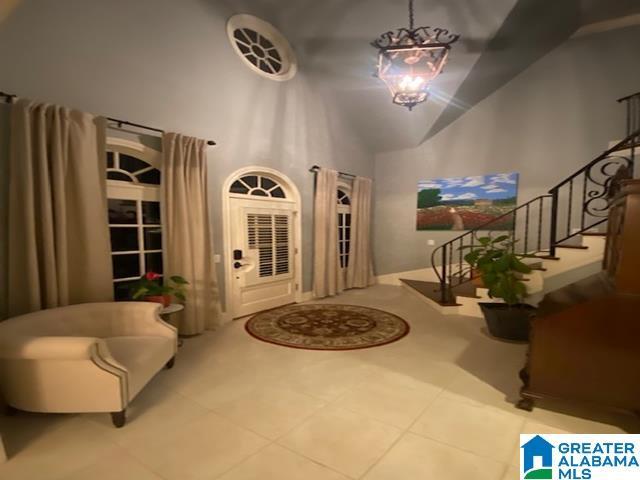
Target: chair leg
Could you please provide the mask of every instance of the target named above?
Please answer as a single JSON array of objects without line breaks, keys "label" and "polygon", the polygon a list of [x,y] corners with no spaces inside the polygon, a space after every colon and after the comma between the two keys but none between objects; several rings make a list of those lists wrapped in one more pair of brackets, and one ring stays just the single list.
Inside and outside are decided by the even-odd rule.
[{"label": "chair leg", "polygon": [[8,416],[14,416],[19,413],[19,410],[16,408],[12,406],[8,405],[6,405],[5,410],[5,415]]},{"label": "chair leg", "polygon": [[126,422],[126,409],[124,409],[118,412],[112,412],[111,415],[113,425],[117,428],[120,428],[124,426]]},{"label": "chair leg", "polygon": [[175,356],[174,356],[166,363],[165,367],[166,369],[170,369],[174,366],[175,362]]}]

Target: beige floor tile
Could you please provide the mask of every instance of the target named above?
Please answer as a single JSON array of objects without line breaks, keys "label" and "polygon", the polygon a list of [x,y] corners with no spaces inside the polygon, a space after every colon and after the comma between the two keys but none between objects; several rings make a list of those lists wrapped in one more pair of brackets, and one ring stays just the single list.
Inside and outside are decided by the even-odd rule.
[{"label": "beige floor tile", "polygon": [[377,461],[400,435],[401,430],[347,410],[332,407],[328,407],[312,417],[306,422],[278,441],[282,445],[320,463],[354,478],[358,478],[372,465]]},{"label": "beige floor tile", "polygon": [[268,386],[274,383],[274,378],[264,375],[260,375],[256,370],[245,368],[241,369],[232,369],[226,372],[219,372],[208,377],[196,379],[184,392],[186,396],[194,400],[206,408],[213,409],[227,403],[251,394],[255,390]]},{"label": "beige floor tile", "polygon": [[249,394],[214,408],[216,412],[234,422],[270,439],[275,439],[281,436],[299,424],[316,411],[325,405],[324,401],[284,388],[267,387],[253,391]]},{"label": "beige floor tile", "polygon": [[512,414],[487,406],[477,406],[445,398],[440,396],[426,410],[410,430],[414,433],[469,451],[475,454],[491,458],[498,461],[506,463],[510,461],[514,446],[518,445],[520,433],[524,423],[524,419],[518,415]]},{"label": "beige floor tile", "polygon": [[327,468],[278,445],[273,444],[268,446],[221,477],[219,480],[346,480],[349,478]]},{"label": "beige floor tile", "polygon": [[505,374],[499,371],[490,373],[483,373],[465,371],[454,379],[450,384],[446,386],[442,396],[474,405],[490,405],[509,410],[514,410],[516,401],[519,397],[519,390],[522,385],[516,373],[510,374]]},{"label": "beige floor tile", "polygon": [[[397,375],[409,378],[418,383],[424,383],[442,388],[448,386],[459,376],[465,373],[463,369],[454,363],[434,359],[416,349],[389,348],[378,352],[373,348],[354,353],[369,367],[369,376],[375,376],[385,372],[391,375]],[[391,344],[390,347],[396,344]]]},{"label": "beige floor tile", "polygon": [[57,428],[43,431],[38,437],[33,438],[16,453],[9,458],[8,462],[0,465],[0,478],[10,480],[57,480],[96,461],[101,457],[110,453],[117,448],[104,433],[102,429],[76,416]]},{"label": "beige floor tile", "polygon": [[368,366],[364,363],[337,352],[331,352],[335,354],[334,358],[314,363],[289,376],[282,379],[278,385],[295,390],[326,401],[331,401],[343,394],[349,389],[365,381],[369,372]]},{"label": "beige floor tile", "polygon": [[334,402],[335,406],[351,410],[366,416],[395,426],[404,429],[408,428],[427,406],[440,392],[440,388],[426,384],[420,384],[420,388],[411,388],[400,385],[394,379],[387,381],[383,378],[376,381],[369,381],[350,390]]},{"label": "beige floor tile", "polygon": [[147,386],[127,408],[127,423],[124,428],[114,428],[109,413],[86,414],[82,416],[102,427],[107,435],[111,437],[113,441],[119,445],[124,446],[134,443],[169,435],[177,428],[197,418],[205,415],[210,411],[194,401],[183,396],[163,389],[161,384],[156,383]]},{"label": "beige floor tile", "polygon": [[413,480],[423,479],[444,480],[502,480],[506,465],[487,458],[478,456],[458,449],[408,432],[392,448],[371,470],[368,474],[362,477],[366,480],[396,480],[400,479]]},{"label": "beige floor tile", "polygon": [[[526,420],[522,429],[521,434],[568,434],[570,432],[533,421]],[[520,466],[520,446],[518,443],[515,447],[512,453],[510,462],[512,466]]]},{"label": "beige floor tile", "polygon": [[37,440],[48,436],[52,434],[54,430],[68,424],[72,424],[77,422],[77,415],[67,414],[51,414],[19,412],[18,414],[10,416],[0,415],[0,432],[2,432],[2,438],[7,455],[11,458],[23,451],[28,449],[37,444]]},{"label": "beige floor tile", "polygon": [[85,468],[79,470],[68,476],[65,476],[63,480],[162,480],[162,478],[149,470],[132,457],[122,450],[118,450],[94,463]]},{"label": "beige floor tile", "polygon": [[[353,290],[319,303],[357,304],[385,310],[405,318],[411,325],[411,333],[398,342],[375,348],[341,352],[290,349],[258,341],[246,334],[243,321],[234,321],[212,332],[186,339],[173,369],[161,371],[130,406],[128,425],[118,430],[111,426],[108,414],[56,415],[19,414],[15,417],[0,417],[0,428],[11,459],[0,467],[1,480],[113,480],[126,480],[128,475],[140,480],[215,480],[225,474],[225,480],[276,478],[301,480],[358,478],[371,467],[367,479],[464,479],[499,480],[513,476],[518,460],[518,429],[506,454],[512,423],[522,422],[522,430],[537,433],[566,431],[573,433],[615,433],[640,431],[640,424],[632,417],[586,410],[563,402],[539,402],[533,412],[524,412],[513,407],[521,384],[517,374],[525,358],[526,346],[489,339],[482,319],[441,315],[399,287],[379,285],[368,289]],[[401,432],[414,417],[420,435]],[[475,454],[472,450],[499,457],[503,463]],[[269,438],[277,438],[284,446],[270,444]],[[490,434],[482,436],[491,423]],[[453,401],[459,408],[446,407]]]},{"label": "beige floor tile", "polygon": [[167,480],[211,480],[225,472],[265,446],[268,441],[236,425],[214,413],[211,413],[179,428],[171,434],[149,441],[142,441],[129,446],[130,452],[139,460]]}]

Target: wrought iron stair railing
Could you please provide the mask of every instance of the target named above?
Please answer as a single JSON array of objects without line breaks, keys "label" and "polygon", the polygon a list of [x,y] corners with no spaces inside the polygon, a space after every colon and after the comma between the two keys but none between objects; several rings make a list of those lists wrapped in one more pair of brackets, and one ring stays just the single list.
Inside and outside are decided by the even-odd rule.
[{"label": "wrought iron stair railing", "polygon": [[464,261],[464,254],[478,244],[479,233],[499,228],[504,229],[503,225],[512,225],[511,231],[519,231],[518,237],[520,241],[515,243],[513,247],[515,252],[519,253],[539,256],[546,259],[549,255],[548,234],[544,227],[550,223],[549,213],[551,209],[552,195],[541,195],[517,207],[510,211],[460,235],[432,250],[431,263],[440,284],[440,301],[444,304],[453,304],[455,299],[452,291],[455,287],[474,279],[477,275]]},{"label": "wrought iron stair railing", "polygon": [[[626,106],[626,132],[627,136],[640,129],[640,92],[618,99],[617,102],[620,103],[624,102]],[[633,142],[636,146],[640,145],[640,135],[635,137]]]},{"label": "wrought iron stair railing", "polygon": [[549,192],[552,197],[552,215],[551,224],[550,255],[555,256],[556,246],[575,236],[595,228],[607,220],[610,198],[615,192],[615,180],[626,178],[633,178],[633,173],[636,141],[640,136],[640,125],[637,130],[632,132],[623,140],[553,187]]},{"label": "wrought iron stair railing", "polygon": [[434,249],[431,256],[431,263],[439,284],[440,304],[455,304],[454,288],[475,278],[476,274],[464,260],[464,254],[477,245],[480,234],[493,230],[509,230],[516,241],[513,248],[515,252],[544,258],[555,258],[558,245],[577,235],[593,229],[606,222],[611,198],[617,188],[618,180],[633,177],[635,153],[640,144],[640,92],[617,100],[627,104],[627,133],[623,140],[550,189],[548,194],[539,196],[490,221],[471,229]]}]

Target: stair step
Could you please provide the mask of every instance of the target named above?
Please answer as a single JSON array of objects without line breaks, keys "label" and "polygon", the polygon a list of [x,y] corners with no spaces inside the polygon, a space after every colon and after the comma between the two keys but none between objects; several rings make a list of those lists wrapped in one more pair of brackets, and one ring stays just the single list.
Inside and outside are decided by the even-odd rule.
[{"label": "stair step", "polygon": [[529,261],[525,259],[524,263],[528,265],[531,270],[540,271],[544,271],[548,270],[544,267],[544,265],[542,261],[538,261],[530,262]]},{"label": "stair step", "polygon": [[558,244],[554,246],[557,248],[577,249],[585,250],[589,248],[588,246],[580,245],[570,245]]},{"label": "stair step", "polygon": [[[441,299],[440,284],[436,282],[423,281],[404,279],[399,280],[419,293],[442,306],[459,306],[461,305],[454,300],[446,302],[442,302]],[[451,288],[454,299],[458,296],[476,299],[480,299],[481,297],[477,295],[476,287],[470,283],[465,283]]]},{"label": "stair step", "polygon": [[540,265],[529,265],[531,269],[532,270],[536,271],[540,271],[544,272],[548,269]]},{"label": "stair step", "polygon": [[444,302],[441,301],[440,284],[436,282],[421,281],[405,279],[400,279],[400,281],[423,296],[437,303],[442,306],[447,306],[456,307],[461,305],[454,301]]},{"label": "stair step", "polygon": [[582,235],[585,236],[601,236],[606,237],[608,233],[604,232],[583,232]]}]

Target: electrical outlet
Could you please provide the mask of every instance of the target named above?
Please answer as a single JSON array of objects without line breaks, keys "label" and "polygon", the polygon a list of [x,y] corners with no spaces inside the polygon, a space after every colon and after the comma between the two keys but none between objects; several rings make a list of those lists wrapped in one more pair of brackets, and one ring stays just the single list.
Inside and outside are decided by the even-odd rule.
[{"label": "electrical outlet", "polygon": [[427,245],[430,246],[435,246],[435,240],[431,239],[428,239],[427,241]]},{"label": "electrical outlet", "polygon": [[221,261],[221,255],[219,254],[214,254],[213,259],[215,264],[216,263],[220,263]]}]

